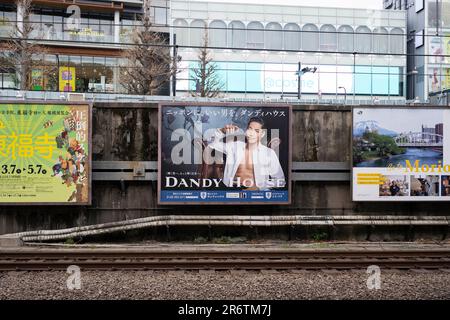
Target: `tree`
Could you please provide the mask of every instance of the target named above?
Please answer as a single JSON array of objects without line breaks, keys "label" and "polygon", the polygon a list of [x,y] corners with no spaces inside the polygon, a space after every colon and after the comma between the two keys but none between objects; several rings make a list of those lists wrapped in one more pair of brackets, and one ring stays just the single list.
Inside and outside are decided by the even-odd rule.
[{"label": "tree", "polygon": [[219,70],[217,64],[213,60],[212,56],[211,51],[208,46],[209,44],[208,33],[205,27],[203,39],[203,46],[199,49],[198,58],[198,67],[191,69],[191,78],[196,81],[196,88],[195,92],[191,92],[191,96],[196,96],[212,98],[217,97],[221,94],[224,86],[220,78],[219,74]]},{"label": "tree", "polygon": [[9,39],[5,41],[1,54],[3,62],[0,67],[1,71],[6,72],[14,70],[16,75],[16,80],[20,90],[30,90],[32,86],[32,70],[39,69],[42,77],[49,74],[54,71],[55,66],[50,65],[45,63],[45,57],[48,53],[48,49],[44,46],[37,43],[37,41],[40,37],[38,35],[31,39],[32,33],[35,29],[31,21],[32,7],[32,0],[16,0],[16,4],[18,20],[15,24],[13,30],[9,36]]},{"label": "tree", "polygon": [[143,27],[135,28],[132,34],[132,44],[129,48],[124,50],[122,57],[127,61],[122,68],[121,83],[129,93],[145,95],[151,95],[157,93],[159,89],[169,81],[171,77],[177,73],[177,64],[181,58],[177,57],[171,57],[170,50],[168,46],[168,38],[162,33],[154,31],[150,15],[150,0],[145,0],[143,6],[144,12],[140,19]]}]

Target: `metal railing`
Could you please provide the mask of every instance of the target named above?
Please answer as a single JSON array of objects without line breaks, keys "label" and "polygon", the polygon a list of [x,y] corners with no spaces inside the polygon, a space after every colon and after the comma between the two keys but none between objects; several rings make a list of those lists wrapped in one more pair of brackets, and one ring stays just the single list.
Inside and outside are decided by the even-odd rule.
[{"label": "metal railing", "polygon": [[[157,181],[157,175],[158,165],[157,161],[93,161],[93,180],[102,181]],[[351,170],[349,162],[292,162],[292,181],[350,181]]]}]

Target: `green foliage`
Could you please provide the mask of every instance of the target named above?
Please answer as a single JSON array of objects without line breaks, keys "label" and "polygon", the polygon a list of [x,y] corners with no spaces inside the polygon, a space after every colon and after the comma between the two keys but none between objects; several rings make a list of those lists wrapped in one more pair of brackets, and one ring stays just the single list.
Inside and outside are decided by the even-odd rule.
[{"label": "green foliage", "polygon": [[[381,157],[385,157],[402,154],[406,152],[406,149],[398,147],[393,138],[385,135],[381,135],[377,132],[364,132],[361,139],[357,139],[354,144],[353,151],[353,158],[355,163],[374,158]],[[363,140],[366,141],[366,146],[363,146]],[[367,144],[370,146],[370,150],[367,150]]]},{"label": "green foliage", "polygon": [[317,232],[312,235],[312,239],[315,241],[322,241],[328,239],[328,233],[326,232]]},{"label": "green foliage", "polygon": [[71,245],[75,244],[74,240],[73,238],[70,238],[66,239],[66,240],[64,244],[67,245]]},{"label": "green foliage", "polygon": [[193,242],[196,244],[198,244],[207,243],[208,241],[207,239],[201,236],[197,237],[195,237]]}]

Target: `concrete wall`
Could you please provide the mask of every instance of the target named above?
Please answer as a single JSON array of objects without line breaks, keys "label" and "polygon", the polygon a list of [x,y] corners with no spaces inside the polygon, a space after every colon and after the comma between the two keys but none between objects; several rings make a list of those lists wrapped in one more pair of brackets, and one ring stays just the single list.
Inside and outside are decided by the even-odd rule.
[{"label": "concrete wall", "polygon": [[[449,215],[448,203],[355,203],[351,201],[350,182],[295,182],[293,186],[293,202],[291,206],[185,206],[179,207],[157,206],[156,201],[156,181],[128,182],[123,193],[119,182],[93,181],[92,188],[93,202],[91,207],[27,206],[0,206],[0,234],[29,230],[48,229],[55,229],[164,214],[274,214],[349,215]],[[113,160],[118,161],[157,161],[157,108],[156,104],[98,103],[94,106],[93,119],[93,161]],[[350,161],[351,121],[351,109],[347,107],[325,106],[294,106],[293,137],[293,161],[318,161],[345,162]],[[127,140],[128,129],[130,135],[129,144]]]}]

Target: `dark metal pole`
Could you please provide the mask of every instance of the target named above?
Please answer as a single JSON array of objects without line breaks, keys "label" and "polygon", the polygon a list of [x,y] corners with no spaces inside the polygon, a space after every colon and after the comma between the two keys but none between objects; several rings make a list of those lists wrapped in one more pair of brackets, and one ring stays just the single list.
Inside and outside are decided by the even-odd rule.
[{"label": "dark metal pole", "polygon": [[[174,34],[173,37],[173,63],[177,64],[172,68],[176,68],[178,67],[177,62],[178,62],[177,55],[176,35],[176,34]],[[172,94],[175,98],[176,94],[176,83],[177,79],[176,76],[177,72],[175,71],[172,77]]]},{"label": "dark metal pole", "polygon": [[298,62],[298,98],[300,101],[301,97],[301,62]]},{"label": "dark metal pole", "polygon": [[57,90],[55,90],[59,92],[60,91],[59,87],[60,88],[59,78],[60,70],[60,65],[59,54],[54,55],[56,56],[57,62]]},{"label": "dark metal pole", "polygon": [[356,56],[356,51],[354,51],[353,54],[353,100],[352,104],[354,105],[355,104],[355,100],[356,84],[356,60],[355,62]]},{"label": "dark metal pole", "polygon": [[439,10],[438,6],[439,4],[439,0],[436,0],[436,36],[440,35],[439,34],[439,26],[440,22],[439,15]]}]

